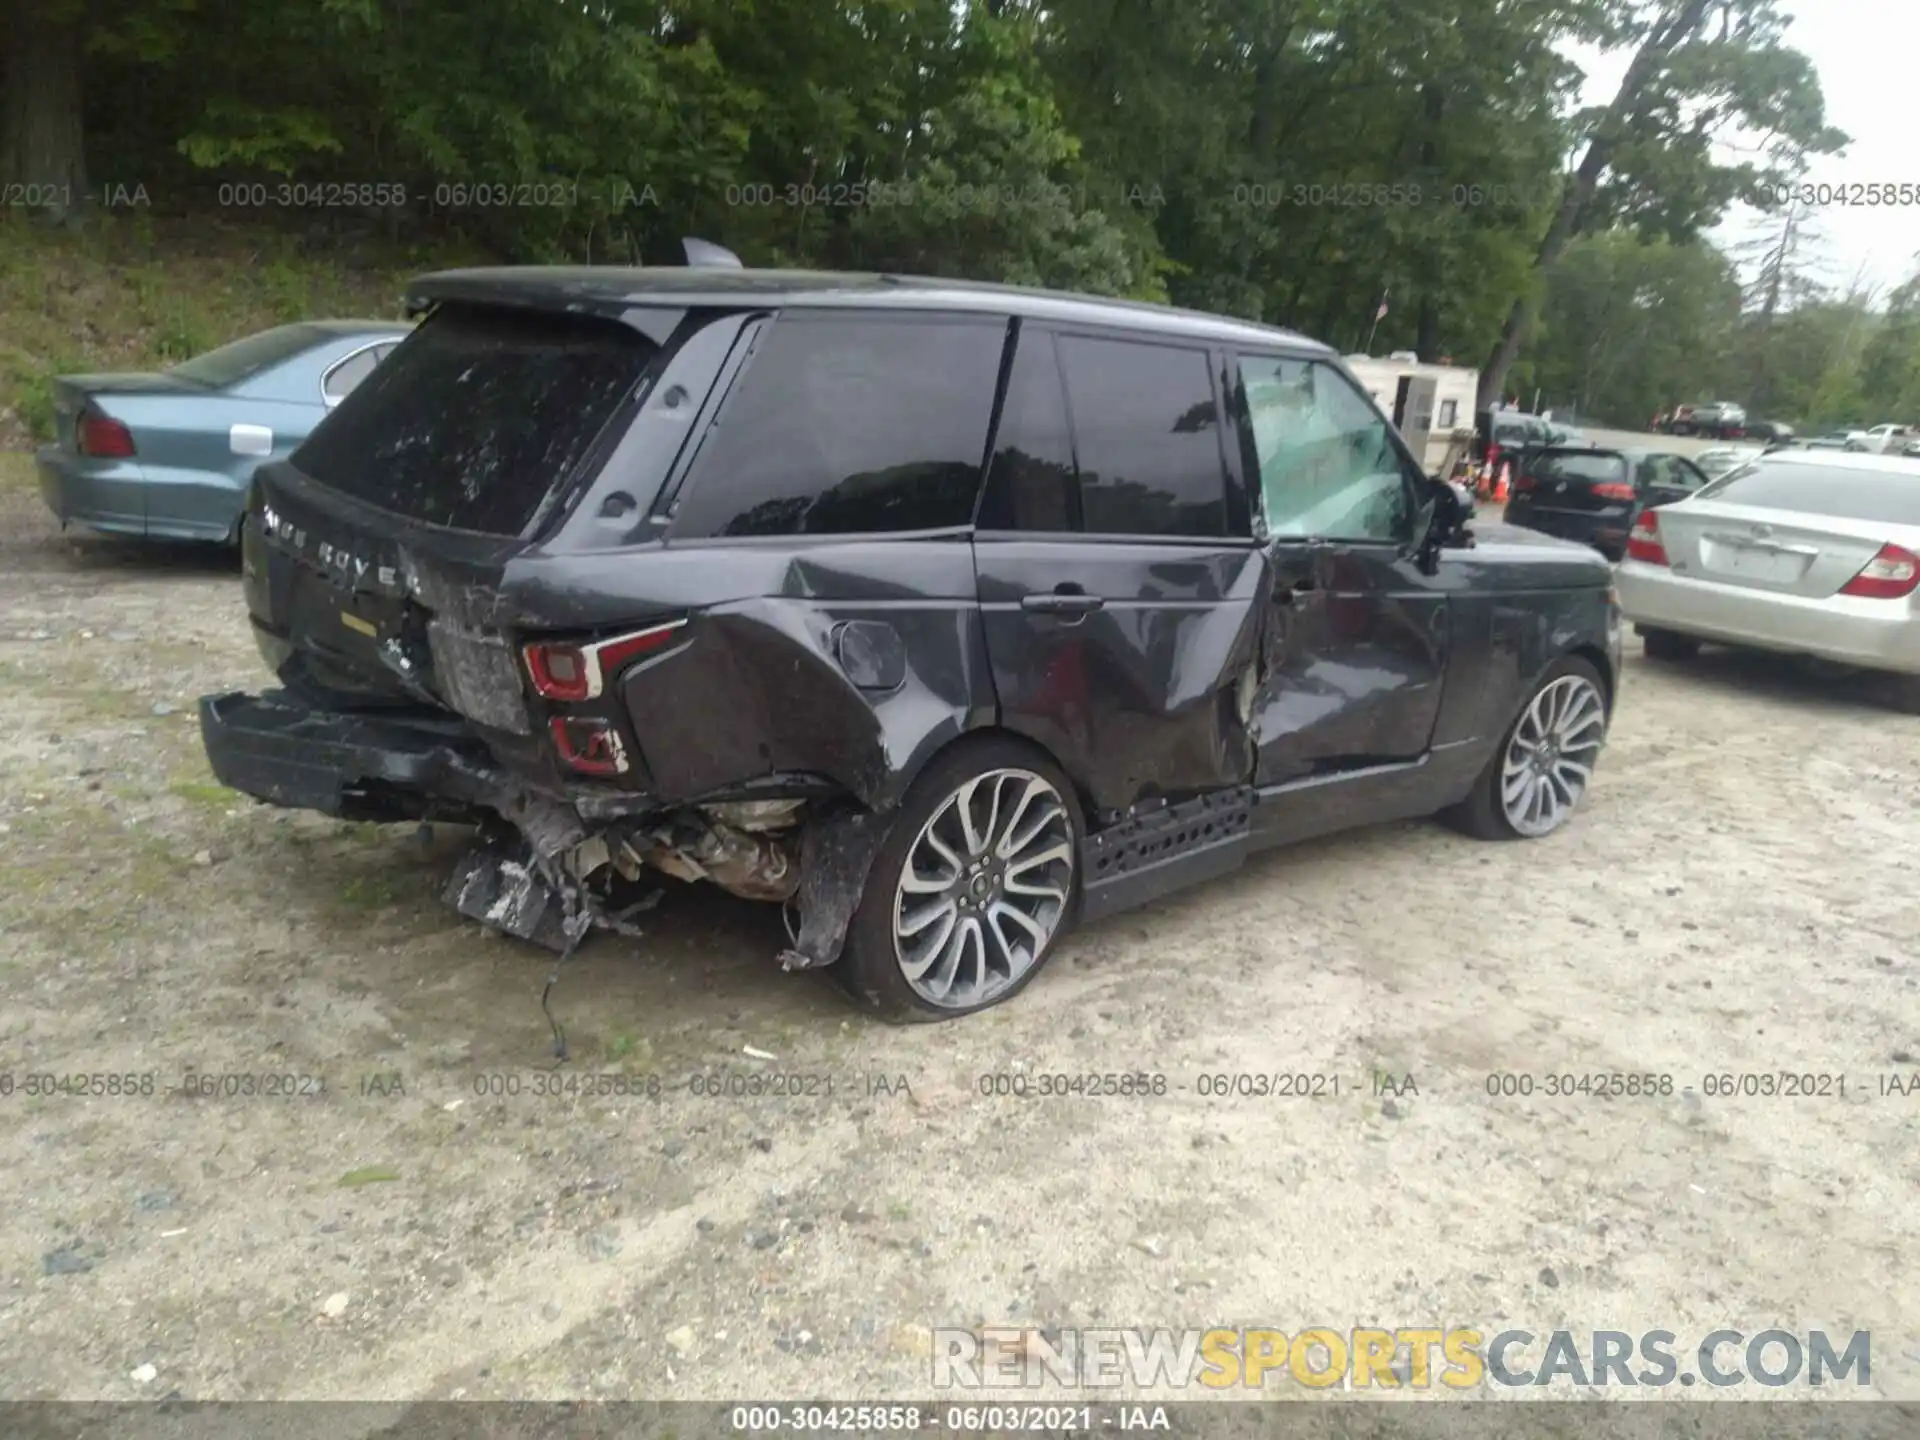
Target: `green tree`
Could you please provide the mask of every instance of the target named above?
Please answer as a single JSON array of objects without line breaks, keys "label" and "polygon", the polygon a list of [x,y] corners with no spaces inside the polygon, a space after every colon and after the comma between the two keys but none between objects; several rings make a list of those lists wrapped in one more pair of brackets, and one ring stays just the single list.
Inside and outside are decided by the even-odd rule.
[{"label": "green tree", "polygon": [[[1632,58],[1611,102],[1581,120],[1582,155],[1537,246],[1534,282],[1516,296],[1482,371],[1482,399],[1498,394],[1528,335],[1539,287],[1576,235],[1616,222],[1629,222],[1644,233],[1685,239],[1717,223],[1733,200],[1743,194],[1762,199],[1761,183],[1794,177],[1810,155],[1838,152],[1848,138],[1825,123],[1822,96],[1809,61],[1782,42],[1786,21],[1773,0],[1605,0],[1600,31],[1611,44],[1632,50]],[[1714,142],[1736,126],[1759,137],[1758,160],[1723,161],[1715,155]]]}]

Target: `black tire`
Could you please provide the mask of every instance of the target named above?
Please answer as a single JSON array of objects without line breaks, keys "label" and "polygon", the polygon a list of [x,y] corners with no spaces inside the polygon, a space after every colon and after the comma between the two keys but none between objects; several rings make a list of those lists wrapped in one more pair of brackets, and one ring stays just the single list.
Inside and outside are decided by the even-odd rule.
[{"label": "black tire", "polygon": [[1528,838],[1509,821],[1501,803],[1502,769],[1515,735],[1534,700],[1551,685],[1569,676],[1580,676],[1595,688],[1605,705],[1610,695],[1605,681],[1594,665],[1578,656],[1565,656],[1555,663],[1528,692],[1466,799],[1439,814],[1444,823],[1474,838],[1491,841],[1510,841]]},{"label": "black tire", "polygon": [[1684,662],[1698,655],[1702,643],[1691,637],[1676,632],[1654,628],[1642,628],[1637,631],[1642,636],[1644,652],[1648,659],[1663,662]]},{"label": "black tire", "polygon": [[[1085,834],[1084,815],[1074,788],[1062,771],[1038,747],[1001,733],[962,741],[943,753],[915,780],[876,854],[841,957],[831,973],[855,1000],[895,1023],[923,1023],[960,1018],[992,1007],[1018,995],[1044,967],[1077,919],[1080,896],[1080,846]],[[1062,914],[1036,956],[1013,981],[977,1003],[950,1006],[935,1004],[916,990],[904,974],[894,941],[895,902],[902,872],[924,827],[969,781],[1003,770],[1022,770],[1047,782],[1060,800],[1072,846],[1072,873]]]}]

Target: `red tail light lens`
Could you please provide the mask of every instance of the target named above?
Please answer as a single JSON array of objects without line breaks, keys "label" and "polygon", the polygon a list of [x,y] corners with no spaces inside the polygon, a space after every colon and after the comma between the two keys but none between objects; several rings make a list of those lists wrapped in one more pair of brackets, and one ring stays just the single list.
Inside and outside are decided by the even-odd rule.
[{"label": "red tail light lens", "polygon": [[132,435],[125,425],[118,421],[101,415],[88,414],[82,416],[79,422],[76,436],[79,453],[85,456],[101,458],[126,458],[136,454]]},{"label": "red tail light lens", "polygon": [[574,645],[538,643],[527,645],[524,652],[529,674],[537,693],[546,699],[564,702],[576,702],[591,698],[592,692],[589,687],[590,664],[582,648]]},{"label": "red tail light lens", "polygon": [[1902,547],[1889,543],[1884,546],[1853,580],[1842,588],[1841,594],[1867,598],[1896,599],[1911,595],[1920,585],[1920,557]]},{"label": "red tail light lens", "polygon": [[1648,563],[1664,566],[1670,564],[1660,536],[1656,512],[1649,510],[1641,513],[1635,521],[1629,535],[1626,551],[1628,558]]},{"label": "red tail light lens", "polygon": [[1631,501],[1635,498],[1635,492],[1631,484],[1620,482],[1603,482],[1592,485],[1592,494],[1597,498],[1610,500]]},{"label": "red tail light lens", "polygon": [[1530,493],[1536,488],[1537,482],[1536,478],[1530,474],[1522,474],[1514,479],[1510,488],[1510,494],[1517,495]]},{"label": "red tail light lens", "polygon": [[628,760],[618,732],[608,720],[593,717],[557,716],[550,721],[550,731],[559,757],[566,766],[577,773],[589,775],[614,775],[628,770]]},{"label": "red tail light lens", "polygon": [[530,679],[536,692],[545,699],[571,704],[600,696],[607,678],[639,656],[668,647],[686,622],[677,620],[602,641],[585,644],[574,642],[538,642],[527,644],[522,650]]}]

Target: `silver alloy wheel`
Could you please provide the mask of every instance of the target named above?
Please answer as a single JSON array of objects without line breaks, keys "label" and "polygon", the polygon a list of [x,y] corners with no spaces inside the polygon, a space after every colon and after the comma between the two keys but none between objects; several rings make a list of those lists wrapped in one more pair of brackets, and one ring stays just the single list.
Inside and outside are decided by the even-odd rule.
[{"label": "silver alloy wheel", "polygon": [[1594,683],[1583,675],[1569,673],[1551,682],[1537,693],[1521,717],[1507,749],[1502,765],[1500,799],[1505,819],[1519,835],[1535,839],[1556,830],[1569,818],[1591,780],[1592,768],[1604,740],[1606,721],[1604,703]]},{"label": "silver alloy wheel", "polygon": [[1061,796],[1045,778],[1024,769],[1002,768],[965,780],[933,813],[908,850],[897,886],[893,925],[895,953],[904,978],[919,997],[942,1009],[968,1008],[988,1002],[1025,976],[1045,949],[1066,915],[1077,857],[1070,814]]}]

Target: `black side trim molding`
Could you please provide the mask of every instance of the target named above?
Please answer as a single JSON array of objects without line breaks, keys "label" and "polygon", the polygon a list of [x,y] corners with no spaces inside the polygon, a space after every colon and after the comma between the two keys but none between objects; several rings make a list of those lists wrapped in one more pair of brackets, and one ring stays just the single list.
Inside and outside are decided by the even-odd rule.
[{"label": "black side trim molding", "polygon": [[1081,921],[1090,921],[1137,907],[1237,869],[1248,855],[1254,791],[1250,786],[1215,791],[1126,820],[1086,838],[1081,847]]}]

